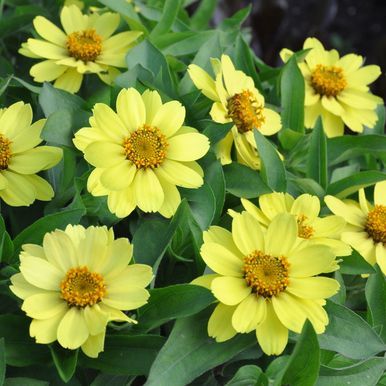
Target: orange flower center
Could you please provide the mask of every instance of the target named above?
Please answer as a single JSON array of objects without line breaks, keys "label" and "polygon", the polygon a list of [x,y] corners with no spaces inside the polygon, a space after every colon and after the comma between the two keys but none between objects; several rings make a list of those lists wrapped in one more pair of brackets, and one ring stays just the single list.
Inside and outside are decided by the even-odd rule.
[{"label": "orange flower center", "polygon": [[244,258],[244,277],[249,287],[252,287],[252,291],[257,294],[266,298],[269,298],[285,290],[289,283],[288,272],[289,264],[287,260],[284,256],[277,257],[265,254],[261,251],[255,251]]},{"label": "orange flower center", "polygon": [[87,267],[83,267],[71,268],[67,273],[60,286],[62,298],[67,302],[70,307],[74,306],[83,308],[87,306],[92,306],[102,300],[106,293],[106,287],[102,275],[94,272],[90,272]]},{"label": "orange flower center", "polygon": [[91,61],[95,61],[100,54],[102,50],[102,38],[96,33],[95,29],[88,29],[83,31],[73,32],[68,36],[67,41],[67,47],[69,55],[73,57],[77,60],[81,60],[85,62]]},{"label": "orange flower center", "polygon": [[10,148],[11,141],[9,140],[1,134],[0,135],[0,170],[4,170],[8,168],[9,161],[11,157],[11,153]]},{"label": "orange flower center", "polygon": [[367,220],[365,225],[365,229],[368,234],[376,243],[381,242],[386,245],[386,206],[382,205],[375,205],[374,209],[368,213]]},{"label": "orange flower center", "polygon": [[247,90],[237,94],[236,94],[228,100],[227,107],[228,111],[228,115],[232,120],[240,133],[244,133],[252,130],[255,128],[260,128],[265,121],[265,118],[263,114],[263,107],[256,99],[252,92]]},{"label": "orange flower center", "polygon": [[333,96],[333,97],[337,96],[340,92],[344,90],[347,85],[347,82],[344,76],[343,69],[339,67],[333,66],[327,66],[318,64],[314,70],[311,75],[311,84],[316,94],[324,95],[328,97]]},{"label": "orange flower center", "polygon": [[307,216],[306,216],[302,214],[300,216],[299,214],[297,218],[298,230],[298,237],[306,239],[308,239],[313,236],[314,232],[314,228],[310,226],[305,224],[305,223],[307,220]]},{"label": "orange flower center", "polygon": [[156,168],[162,164],[166,156],[166,150],[168,146],[165,135],[156,127],[152,127],[145,124],[144,125],[132,133],[129,137],[124,140],[123,145],[126,156],[126,158],[134,163],[138,169],[143,168]]}]

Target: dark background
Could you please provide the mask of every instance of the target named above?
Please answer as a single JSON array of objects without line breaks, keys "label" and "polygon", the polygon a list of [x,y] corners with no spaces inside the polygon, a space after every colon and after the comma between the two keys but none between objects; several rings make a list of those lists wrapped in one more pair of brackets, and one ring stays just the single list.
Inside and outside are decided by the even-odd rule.
[{"label": "dark background", "polygon": [[251,14],[244,26],[248,29],[252,37],[251,44],[256,54],[268,64],[276,66],[281,63],[279,53],[282,48],[289,48],[295,51],[301,49],[304,41],[308,37],[317,37],[324,45],[326,49],[336,48],[342,56],[347,53],[355,53],[365,57],[366,64],[378,64],[381,68],[382,74],[371,87],[374,93],[386,99],[386,0],[238,0],[220,0],[214,19],[215,24],[249,4],[253,6]]}]

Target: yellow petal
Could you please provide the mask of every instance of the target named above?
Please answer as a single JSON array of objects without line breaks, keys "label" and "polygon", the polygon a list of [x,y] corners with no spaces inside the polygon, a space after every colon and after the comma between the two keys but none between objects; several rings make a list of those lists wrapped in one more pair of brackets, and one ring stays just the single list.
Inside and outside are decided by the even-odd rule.
[{"label": "yellow petal", "polygon": [[33,295],[40,293],[42,293],[42,289],[40,289],[32,285],[26,281],[24,277],[21,273],[17,273],[12,276],[10,280],[11,280],[12,285],[10,286],[10,290],[18,297],[24,300],[26,298]]},{"label": "yellow petal", "polygon": [[209,149],[209,140],[205,135],[197,133],[189,133],[170,137],[168,141],[169,146],[167,150],[167,158],[178,161],[191,161],[196,160],[203,157],[207,153]]},{"label": "yellow petal", "polygon": [[264,135],[269,136],[274,134],[278,132],[281,128],[282,127],[280,115],[274,111],[270,109],[266,108],[264,108],[263,113],[265,120],[264,122],[259,129],[260,132]]},{"label": "yellow petal", "polygon": [[381,75],[381,71],[379,66],[375,65],[369,65],[361,68],[354,72],[353,72],[347,76],[346,77],[348,82],[351,87],[367,85],[373,82]]},{"label": "yellow petal", "polygon": [[239,250],[233,240],[232,233],[225,229],[218,226],[212,226],[206,231],[204,231],[203,236],[204,243],[213,242],[222,245],[234,254],[240,258],[243,258]]},{"label": "yellow petal", "polygon": [[126,161],[123,148],[122,146],[114,143],[98,141],[92,143],[84,150],[85,158],[88,162],[94,166],[103,168],[112,167],[118,164]]},{"label": "yellow petal", "polygon": [[330,138],[334,137],[341,136],[343,135],[344,131],[343,117],[338,116],[333,114],[326,110],[322,110],[322,121],[323,127],[327,137]]},{"label": "yellow petal", "polygon": [[374,203],[377,205],[382,205],[386,206],[386,180],[384,181],[382,181],[375,184],[374,193]]},{"label": "yellow petal", "polygon": [[347,223],[363,228],[366,218],[365,214],[358,208],[353,206],[349,206],[342,201],[332,196],[328,195],[324,199],[327,206],[334,214],[343,217]]},{"label": "yellow petal", "polygon": [[284,350],[288,341],[288,329],[281,323],[276,314],[271,303],[267,301],[267,311],[265,320],[260,324],[256,327],[256,336],[260,346],[264,353],[268,355],[280,355]]},{"label": "yellow petal", "polygon": [[374,265],[376,261],[376,254],[374,241],[370,238],[366,232],[342,232],[342,241],[343,241],[350,245],[358,251],[369,264]]},{"label": "yellow petal", "polygon": [[52,59],[57,60],[62,59],[68,56],[67,50],[64,46],[62,47],[52,43],[45,41],[37,39],[29,38],[27,42],[29,50],[33,53],[47,59]]},{"label": "yellow petal", "polygon": [[109,192],[108,197],[108,204],[109,210],[113,213],[118,217],[123,218],[129,215],[135,208],[137,206],[134,193],[134,189],[130,186],[130,187],[119,191],[115,191]]},{"label": "yellow petal", "polygon": [[89,333],[85,319],[83,315],[83,311],[75,307],[71,307],[67,312],[59,324],[57,332],[57,337],[59,344],[65,348],[71,349],[75,349],[79,347],[88,339]]},{"label": "yellow petal", "polygon": [[181,197],[179,192],[177,188],[174,184],[169,183],[158,176],[158,178],[164,193],[164,200],[161,207],[160,206],[159,212],[163,217],[169,218],[174,215],[181,201]]},{"label": "yellow petal", "polygon": [[291,278],[287,287],[286,290],[296,296],[302,298],[309,299],[328,298],[335,294],[339,290],[340,284],[334,279],[323,277],[309,277],[307,278]]},{"label": "yellow petal", "polygon": [[258,220],[260,224],[265,225],[263,226],[268,226],[269,222],[270,222],[263,212],[255,205],[247,199],[241,198],[241,202],[245,210],[248,212]]},{"label": "yellow petal", "polygon": [[219,244],[211,242],[207,242],[202,245],[200,253],[204,261],[213,271],[222,275],[233,276],[238,277],[242,277],[243,271],[242,273],[243,264],[242,259],[237,256],[230,251],[225,247]]},{"label": "yellow petal", "polygon": [[142,99],[145,106],[146,114],[146,123],[149,124],[151,123],[157,111],[161,108],[162,104],[162,102],[161,98],[159,94],[156,90],[152,90],[146,89],[142,95]]},{"label": "yellow petal", "polygon": [[264,251],[264,237],[263,232],[258,222],[252,215],[247,212],[243,212],[242,214],[237,214],[234,218],[232,222],[232,232],[233,238],[238,249],[242,252],[245,257],[255,251]]},{"label": "yellow petal", "polygon": [[206,288],[210,290],[211,288],[212,281],[220,275],[216,274],[208,274],[206,275],[200,276],[191,281],[190,284],[200,286]]},{"label": "yellow petal", "polygon": [[233,314],[232,319],[232,325],[237,332],[243,333],[247,333],[253,330],[265,319],[266,315],[266,303],[264,298],[256,295],[254,292],[245,298],[237,307]]},{"label": "yellow petal", "polygon": [[385,274],[386,270],[386,247],[382,244],[384,243],[378,243],[375,249],[376,259],[377,263],[384,274]]},{"label": "yellow petal", "polygon": [[214,338],[218,342],[223,342],[230,339],[235,336],[237,332],[235,330],[232,326],[231,320],[235,307],[229,306],[219,303],[214,310],[208,322],[208,335]]},{"label": "yellow petal", "polygon": [[314,237],[339,237],[344,228],[346,223],[343,217],[331,215],[323,218],[318,218],[313,222],[312,226],[315,232]]},{"label": "yellow petal", "polygon": [[28,316],[35,319],[47,319],[53,317],[59,313],[63,313],[68,307],[66,302],[61,298],[59,292],[51,292],[40,293],[27,297],[24,301],[22,306],[22,310],[25,311]]},{"label": "yellow petal", "polygon": [[292,249],[296,241],[298,232],[298,228],[296,220],[294,216],[289,214],[284,213],[276,216],[269,225],[267,231],[265,241],[265,251],[266,253],[276,257],[283,256],[287,256]]},{"label": "yellow petal", "polygon": [[98,304],[91,306],[86,306],[84,309],[84,317],[88,330],[91,335],[96,335],[104,331],[106,328],[108,320],[108,314],[102,311]]},{"label": "yellow petal", "polygon": [[70,5],[72,6],[67,6],[63,7],[60,15],[61,23],[67,35],[71,34],[73,32],[84,30],[87,28],[88,18],[87,16],[82,14],[79,8],[74,5]]},{"label": "yellow petal", "polygon": [[139,169],[135,176],[134,183],[134,188],[135,198],[137,202],[138,207],[142,210],[146,212],[155,212],[159,210],[164,200],[164,193],[161,185],[155,173],[150,169]]},{"label": "yellow petal", "polygon": [[104,39],[106,39],[110,37],[118,27],[120,22],[120,15],[116,13],[107,12],[100,15],[98,15],[92,23],[92,27],[96,30],[96,33],[102,37]]},{"label": "yellow petal", "polygon": [[37,319],[33,319],[30,325],[29,333],[30,331],[30,336],[35,338],[36,343],[44,344],[48,344],[53,342],[57,340],[57,330],[58,326],[67,310],[67,308],[62,312],[64,313],[59,313],[52,317],[48,319],[39,320]]},{"label": "yellow petal", "polygon": [[30,126],[26,126],[23,130],[19,128],[19,133],[14,136],[12,143],[12,153],[15,154],[20,153],[33,148],[40,144],[42,141],[40,135],[47,119],[42,119],[37,121]]},{"label": "yellow petal", "polygon": [[251,287],[248,286],[244,278],[233,277],[227,276],[223,276],[214,279],[211,285],[211,289],[215,297],[222,303],[229,305],[235,305],[240,303],[244,299],[251,293]]},{"label": "yellow petal", "polygon": [[145,122],[146,118],[146,114],[145,105],[140,94],[137,90],[133,88],[123,89],[118,95],[116,104],[117,110],[118,115],[127,128],[130,132],[134,131],[141,127]]},{"label": "yellow petal", "polygon": [[103,332],[97,335],[90,335],[86,341],[81,346],[83,353],[89,357],[93,358],[97,358],[100,352],[103,352],[104,350],[105,331],[103,331]]},{"label": "yellow petal", "polygon": [[183,124],[185,117],[185,108],[177,101],[171,101],[162,105],[155,115],[151,123],[151,125],[159,128],[166,137],[171,137]]},{"label": "yellow petal", "polygon": [[109,286],[106,296],[103,298],[102,303],[114,308],[122,310],[133,310],[138,308],[146,304],[149,297],[150,296],[148,291],[142,288],[138,287],[132,287],[126,286],[125,288],[119,287],[120,288]]},{"label": "yellow petal", "polygon": [[290,264],[289,272],[291,277],[297,278],[308,277],[316,275],[326,271],[328,269],[335,258],[335,255],[329,247],[322,245],[313,245],[303,244],[307,246],[300,249],[295,250],[288,255],[288,259]]},{"label": "yellow petal", "polygon": [[46,40],[55,44],[62,47],[66,45],[67,38],[66,34],[55,25],[44,17],[38,16],[34,18],[33,22],[35,29],[40,36]]},{"label": "yellow petal", "polygon": [[261,209],[265,216],[267,216],[269,220],[272,220],[277,214],[290,212],[294,200],[289,194],[285,193],[279,193],[275,192],[273,193],[265,194],[259,197],[259,205]]},{"label": "yellow petal", "polygon": [[122,190],[128,187],[133,181],[137,171],[136,167],[128,161],[123,161],[112,167],[105,169],[101,175],[100,180],[103,186],[109,190],[118,191]]},{"label": "yellow petal", "polygon": [[232,132],[229,132],[225,137],[216,144],[215,149],[216,154],[217,158],[219,158],[222,165],[230,164],[232,162],[231,155],[231,150],[233,143],[233,137]]},{"label": "yellow petal", "polygon": [[142,35],[142,31],[125,31],[127,32],[122,32],[110,37],[103,42],[103,49],[107,56],[112,52],[115,53],[122,52],[123,59],[125,58],[126,52],[130,46],[132,42],[134,42],[138,37]]},{"label": "yellow petal", "polygon": [[291,213],[297,215],[306,215],[307,219],[310,223],[314,221],[317,217],[320,211],[320,202],[317,196],[313,196],[308,194],[302,194],[295,200],[293,204],[291,209]]},{"label": "yellow petal", "polygon": [[321,98],[322,106],[331,113],[338,116],[342,114],[344,110],[340,103],[337,101],[335,97],[328,97],[325,95]]},{"label": "yellow petal", "polygon": [[49,82],[54,80],[61,76],[65,72],[67,68],[66,66],[56,64],[54,60],[45,60],[39,63],[38,63],[31,67],[30,71],[30,75],[35,79],[33,80],[37,82],[41,82],[48,81]]},{"label": "yellow petal", "polygon": [[77,70],[72,68],[69,68],[68,70],[63,73],[60,77],[55,80],[54,86],[57,88],[62,89],[70,93],[75,93],[79,91],[83,79],[83,75],[77,72]]},{"label": "yellow petal", "polygon": [[[94,105],[93,112],[94,117],[96,126],[103,132],[107,134],[113,141],[118,143],[122,143],[124,139],[129,133],[123,122],[120,115],[115,113],[110,107],[103,103],[98,103]],[[131,109],[136,109],[132,105]],[[128,110],[125,114],[129,114]]]},{"label": "yellow petal", "polygon": [[188,73],[195,86],[206,96],[210,99],[214,101],[220,100],[216,91],[215,84],[214,80],[210,77],[208,73],[198,66],[194,64],[188,65]]}]

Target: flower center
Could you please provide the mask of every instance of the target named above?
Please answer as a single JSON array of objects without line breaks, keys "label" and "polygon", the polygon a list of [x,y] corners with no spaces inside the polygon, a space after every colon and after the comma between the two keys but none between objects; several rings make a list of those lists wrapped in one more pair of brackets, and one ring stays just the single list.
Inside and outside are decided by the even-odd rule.
[{"label": "flower center", "polygon": [[67,302],[70,307],[74,306],[83,308],[87,306],[92,306],[102,300],[106,293],[106,287],[102,275],[94,272],[90,272],[87,267],[83,267],[71,268],[67,273],[60,286],[62,298]]},{"label": "flower center", "polygon": [[228,116],[232,119],[240,133],[244,133],[252,130],[255,128],[260,128],[265,121],[265,118],[263,114],[263,106],[260,104],[258,102],[254,96],[251,91],[247,90],[237,94],[236,94],[228,100],[227,106],[228,112]]},{"label": "flower center", "polygon": [[94,29],[88,29],[83,31],[73,32],[68,36],[67,41],[67,47],[69,55],[73,57],[77,60],[81,60],[85,62],[94,61],[100,54],[102,50],[102,38],[98,35]]},{"label": "flower center", "polygon": [[11,157],[11,153],[10,148],[11,141],[9,140],[1,134],[0,135],[0,170],[4,170],[8,168],[9,161]]},{"label": "flower center", "polygon": [[126,156],[126,158],[134,163],[138,169],[143,168],[156,168],[161,165],[166,156],[166,151],[168,144],[165,137],[157,127],[152,127],[145,124],[144,125],[132,133],[129,137],[124,140],[123,145]]},{"label": "flower center", "polygon": [[289,283],[288,274],[289,263],[284,256],[276,257],[265,254],[261,251],[255,251],[244,258],[244,277],[248,285],[252,287],[252,291],[261,296],[269,298],[285,290]]},{"label": "flower center", "polygon": [[342,68],[333,66],[326,66],[318,64],[316,68],[311,75],[311,84],[315,92],[321,95],[325,95],[328,97],[332,96],[334,97],[338,95],[347,86],[347,82],[344,76]]},{"label": "flower center", "polygon": [[307,216],[306,216],[302,214],[297,216],[298,232],[298,237],[306,239],[308,239],[313,236],[314,232],[314,228],[308,225],[305,225],[306,219],[307,221]]},{"label": "flower center", "polygon": [[367,220],[365,225],[365,229],[369,236],[376,242],[381,242],[386,245],[386,205],[375,205],[374,209],[368,213]]}]

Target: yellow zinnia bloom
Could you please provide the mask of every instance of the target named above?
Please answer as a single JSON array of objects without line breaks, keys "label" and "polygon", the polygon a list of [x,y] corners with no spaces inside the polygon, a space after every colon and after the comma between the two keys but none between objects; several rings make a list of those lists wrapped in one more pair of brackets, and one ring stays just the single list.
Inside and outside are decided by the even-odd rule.
[{"label": "yellow zinnia bloom", "polygon": [[[375,110],[378,104],[384,103],[381,98],[370,93],[368,85],[377,79],[381,75],[380,67],[376,65],[363,66],[363,57],[355,54],[349,54],[340,58],[339,54],[335,49],[326,51],[320,41],[315,38],[307,38],[303,45],[303,49],[310,49],[303,60],[298,63],[305,81],[305,128],[313,128],[318,117],[321,116],[324,129],[328,137],[342,136],[344,132],[344,124],[354,132],[363,132],[363,125],[373,128],[378,119]],[[287,49],[283,49],[280,54],[283,61],[287,61],[293,52]]]},{"label": "yellow zinnia bloom", "polygon": [[223,54],[220,61],[212,59],[212,65],[215,76],[214,80],[207,72],[192,63],[188,68],[188,72],[194,84],[206,96],[214,102],[210,112],[211,117],[215,122],[224,123],[233,122],[234,125],[229,133],[216,145],[216,153],[223,165],[231,163],[231,149],[234,142],[238,161],[256,170],[260,169],[260,159],[257,152],[253,131],[254,127],[264,135],[273,135],[281,129],[281,120],[279,114],[265,106],[264,98],[255,87],[253,79],[241,71],[236,70],[229,56]]},{"label": "yellow zinnia bloom", "polygon": [[83,128],[76,133],[74,143],[77,148],[84,152],[85,159],[95,167],[88,179],[88,190],[95,196],[108,196],[108,208],[119,217],[124,217],[130,214],[136,206],[146,212],[159,212],[166,217],[173,216],[181,200],[177,186],[188,188],[199,188],[203,183],[203,172],[196,160],[204,156],[209,148],[208,138],[191,127],[183,126],[185,115],[185,108],[177,101],[171,101],[163,104],[157,91],[146,90],[142,95],[134,88],[121,90],[116,101],[117,114],[107,105],[99,103],[94,106],[93,115],[90,119],[90,127]]},{"label": "yellow zinnia bloom", "polygon": [[62,158],[62,149],[51,146],[41,146],[37,147],[42,141],[40,134],[47,119],[42,119],[32,124],[32,110],[30,104],[25,104],[22,102],[17,102],[7,108],[0,109],[0,198],[4,200],[8,205],[15,206],[28,206],[33,203],[36,199],[45,201],[49,201],[54,195],[54,191],[48,182],[35,173],[51,168],[57,164]]},{"label": "yellow zinnia bloom", "polygon": [[[247,199],[241,199],[242,204],[245,209],[256,218],[263,227],[267,228],[272,220],[280,213],[289,213],[295,216],[298,224],[298,237],[313,243],[326,245],[333,249],[334,253],[338,256],[346,256],[351,254],[351,248],[345,243],[340,240],[341,234],[345,226],[346,222],[343,217],[336,216],[332,215],[323,217],[319,217],[320,207],[320,202],[317,196],[313,196],[308,194],[303,194],[295,199],[288,193],[283,193],[273,192],[275,193],[266,194],[259,197],[259,208]],[[236,212],[231,211],[231,215]]]},{"label": "yellow zinnia bloom", "polygon": [[345,218],[347,224],[341,237],[343,241],[349,244],[359,252],[369,264],[373,265],[377,263],[385,275],[386,273],[386,180],[375,184],[374,192],[374,206],[366,200],[364,189],[359,189],[359,203],[352,200],[340,200],[332,196],[326,196],[325,201],[329,209],[334,213]]},{"label": "yellow zinnia bloom", "polygon": [[45,60],[31,67],[30,73],[36,82],[54,81],[54,86],[72,93],[77,92],[80,88],[84,74],[91,73],[97,74],[101,80],[110,85],[119,72],[115,67],[126,67],[125,56],[128,50],[142,33],[138,31],[127,31],[111,36],[120,24],[120,14],[111,13],[84,15],[77,6],[71,5],[62,9],[60,17],[64,32],[48,20],[41,16],[37,16],[33,21],[35,29],[42,39],[35,39],[31,38],[20,48],[19,53],[26,56]]},{"label": "yellow zinnia bloom", "polygon": [[309,319],[318,334],[323,333],[328,322],[328,315],[324,309],[325,299],[335,294],[339,288],[339,283],[334,279],[316,276],[329,270],[335,259],[333,251],[328,246],[298,242],[298,225],[295,217],[289,214],[280,214],[273,219],[265,233],[255,217],[245,211],[240,214],[235,214],[232,223],[232,232],[213,225],[204,235],[204,243],[201,249],[201,254],[205,262],[215,273],[197,279],[192,283],[208,287],[219,301],[208,322],[208,334],[219,342],[230,339],[237,333],[247,333],[255,330],[258,341],[263,351],[269,355],[280,355],[288,342],[288,330],[300,333],[306,320]]},{"label": "yellow zinnia bloom", "polygon": [[120,310],[133,310],[146,304],[149,294],[145,288],[153,278],[151,266],[139,264],[128,265],[131,259],[133,248],[127,238],[114,239],[113,230],[105,227],[88,227],[67,225],[65,231],[59,230],[45,234],[42,246],[31,244],[24,244],[20,256],[20,272],[12,276],[10,288],[14,294],[23,300],[22,309],[32,320],[30,327],[30,335],[35,338],[37,343],[48,344],[56,341],[65,348],[76,349],[80,347],[85,354],[95,358],[103,350],[107,322],[112,321],[121,321],[137,323]]}]

